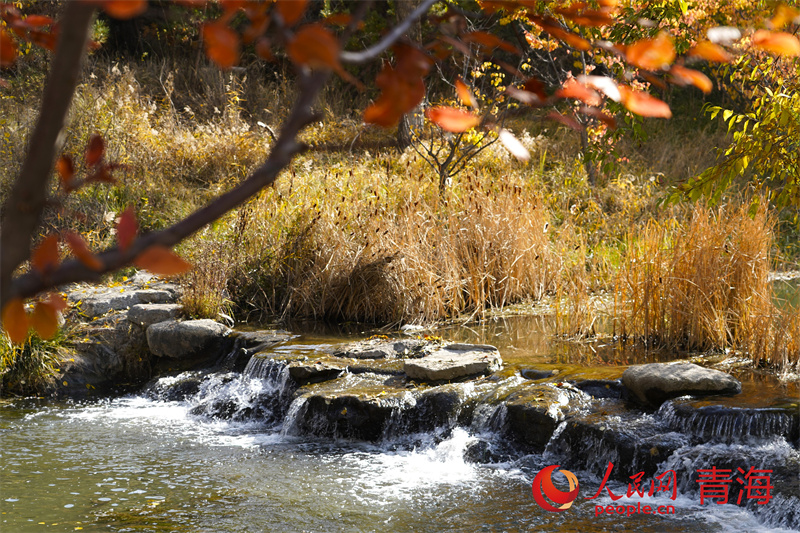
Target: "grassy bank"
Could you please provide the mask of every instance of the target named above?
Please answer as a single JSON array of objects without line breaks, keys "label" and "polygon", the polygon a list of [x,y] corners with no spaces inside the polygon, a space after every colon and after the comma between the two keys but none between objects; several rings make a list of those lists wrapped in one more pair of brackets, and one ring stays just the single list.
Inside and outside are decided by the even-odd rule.
[{"label": "grassy bank", "polygon": [[[450,185],[445,198],[439,197],[437,175],[412,151],[393,148],[393,133],[361,127],[353,103],[330,91],[319,104],[325,120],[308,128],[303,137],[312,149],[295,159],[273,188],[197,234],[179,250],[197,265],[185,278],[184,306],[194,316],[214,316],[223,311],[241,320],[302,318],[393,324],[482,316],[488,309],[548,299],[558,317],[559,332],[569,337],[592,335],[602,317],[620,339],[689,350],[741,350],[756,361],[786,367],[797,366],[800,356],[797,313],[774,306],[768,277],[776,258],[775,220],[765,209],[750,215],[747,202],[729,198],[721,209],[689,204],[658,208],[666,183],[684,179],[711,164],[724,135],[692,118],[644,124],[649,137],[620,144],[618,170],[590,188],[580,161],[578,136],[533,114],[515,119],[509,126],[533,154],[531,164],[519,164],[498,143],[483,152]],[[256,71],[226,74],[199,68],[180,80],[155,63],[121,65],[95,58],[84,75],[67,128],[65,151],[80,161],[88,135],[101,132],[109,147],[109,158],[126,165],[118,184],[90,186],[68,197],[62,208],[48,211],[45,229],[76,229],[87,235],[94,248],[112,244],[115,216],[129,205],[134,205],[143,231],[169,225],[243,178],[267,156],[272,139],[268,127],[277,128],[292,96],[286,84],[267,80]],[[19,168],[38,101],[41,78],[22,76],[0,92],[0,166],[3,198]]]}]

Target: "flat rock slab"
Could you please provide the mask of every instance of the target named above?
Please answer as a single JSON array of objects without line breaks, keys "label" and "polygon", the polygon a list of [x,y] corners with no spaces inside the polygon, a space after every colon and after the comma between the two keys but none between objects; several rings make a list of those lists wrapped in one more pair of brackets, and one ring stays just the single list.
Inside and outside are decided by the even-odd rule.
[{"label": "flat rock slab", "polygon": [[68,299],[73,303],[77,304],[82,314],[89,318],[99,317],[111,311],[119,311],[126,310],[135,305],[145,303],[170,303],[175,301],[175,293],[164,289],[141,289],[130,286],[122,286],[118,287],[81,287],[68,292]]},{"label": "flat rock slab", "polygon": [[669,399],[681,396],[690,395],[737,394],[741,392],[741,383],[731,375],[717,370],[708,369],[692,363],[682,363],[655,363],[631,366],[623,374],[622,379],[623,383],[641,402],[657,406]]},{"label": "flat rock slab", "polygon": [[335,361],[296,361],[288,364],[288,370],[291,377],[300,384],[313,383],[334,379],[340,375],[347,367],[346,363]]},{"label": "flat rock slab", "polygon": [[357,359],[383,359],[409,357],[418,357],[422,355],[425,347],[431,343],[421,339],[406,339],[394,340],[382,338],[375,338],[334,347],[329,353],[336,357],[352,358]]},{"label": "flat rock slab", "polygon": [[404,369],[409,378],[424,381],[440,381],[457,379],[463,377],[495,372],[502,367],[502,360],[496,347],[485,345],[457,344],[451,344],[440,349],[427,356],[417,359],[406,359]]},{"label": "flat rock slab", "polygon": [[149,303],[147,304],[137,304],[132,306],[128,312],[127,317],[129,321],[142,327],[147,327],[156,323],[176,318],[180,313],[182,306],[178,304],[158,304]]},{"label": "flat rock slab", "polygon": [[209,319],[182,321],[170,320],[150,325],[146,330],[147,342],[150,350],[155,356],[177,359],[188,358],[210,349],[217,344],[231,331],[228,327]]}]

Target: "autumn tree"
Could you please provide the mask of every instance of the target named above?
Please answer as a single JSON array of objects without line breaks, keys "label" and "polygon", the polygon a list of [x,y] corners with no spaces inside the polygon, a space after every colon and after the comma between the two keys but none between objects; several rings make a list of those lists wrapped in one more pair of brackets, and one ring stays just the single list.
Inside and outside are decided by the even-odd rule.
[{"label": "autumn tree", "polygon": [[[148,9],[146,0],[78,0],[65,3],[59,21],[37,14],[23,15],[11,4],[0,5],[0,68],[10,67],[17,59],[19,43],[27,41],[54,52],[38,115],[21,168],[3,210],[0,251],[0,304],[4,329],[15,343],[25,339],[31,326],[44,338],[56,332],[57,314],[65,304],[57,294],[45,292],[71,282],[100,280],[103,275],[132,264],[168,276],[191,267],[170,248],[271,185],[304,147],[298,139],[301,130],[319,118],[313,107],[319,93],[335,74],[362,91],[369,85],[351,70],[376,61],[381,67],[373,83],[380,92],[363,113],[364,122],[390,128],[422,101],[426,93],[426,79],[433,67],[456,54],[471,54],[478,58],[489,57],[496,48],[515,47],[499,36],[503,20],[525,19],[564,45],[580,50],[601,50],[615,57],[622,66],[617,77],[587,73],[571,77],[553,92],[546,91],[542,82],[508,64],[500,66],[515,79],[498,85],[495,98],[514,99],[520,106],[553,107],[571,101],[568,113],[553,112],[554,118],[571,125],[573,112],[606,120],[605,103],[609,101],[631,112],[648,117],[670,117],[669,106],[634,83],[639,77],[706,86],[708,78],[686,66],[689,58],[714,61],[726,60],[728,55],[720,44],[700,39],[685,50],[677,50],[669,27],[654,27],[650,36],[631,42],[614,42],[584,30],[613,24],[618,11],[616,0],[577,2],[567,6],[529,0],[482,0],[475,12],[424,0],[401,20],[386,25],[381,36],[370,41],[355,39],[371,6],[368,1],[346,4],[349,11],[321,17],[307,0],[256,1],[252,0],[218,0],[219,19],[202,24],[201,36],[207,57],[224,70],[237,66],[244,48],[269,61],[281,56],[295,67],[296,97],[265,162],[246,178],[190,215],[162,230],[141,234],[132,208],[121,214],[116,230],[117,244],[105,250],[92,250],[78,233],[50,234],[38,239],[44,209],[58,209],[66,195],[89,183],[114,181],[119,165],[108,159],[105,141],[98,134],[89,139],[82,162],[59,154],[60,138],[88,47],[92,22],[98,9],[117,19],[133,18]],[[453,82],[461,103],[428,108],[427,116],[434,124],[454,135],[491,131],[516,156],[525,160],[528,151],[504,128],[493,107],[475,109],[466,90]],[[782,55],[792,51],[796,38],[764,27],[752,44]],[[409,38],[409,29],[424,17],[436,32],[419,43]],[[190,8],[206,4],[205,0],[183,0],[176,3]],[[59,179],[58,193],[50,194],[52,179]],[[360,49],[348,49],[351,42],[368,43]],[[68,248],[71,257],[63,258],[61,246]],[[497,19],[496,27],[480,23]],[[479,34],[469,28],[484,27]]]}]

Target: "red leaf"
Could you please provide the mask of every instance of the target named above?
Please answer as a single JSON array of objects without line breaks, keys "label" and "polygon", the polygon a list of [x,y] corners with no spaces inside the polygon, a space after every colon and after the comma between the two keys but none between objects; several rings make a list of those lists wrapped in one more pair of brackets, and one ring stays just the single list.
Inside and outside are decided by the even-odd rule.
[{"label": "red leaf", "polygon": [[627,60],[632,64],[640,68],[647,70],[658,70],[666,67],[674,62],[676,54],[672,39],[666,32],[662,32],[654,39],[647,39],[641,40],[628,46],[626,54]]},{"label": "red leaf", "polygon": [[689,56],[699,57],[714,62],[727,63],[732,59],[729,53],[723,48],[717,44],[707,41],[703,41],[694,46],[688,53]]},{"label": "red leaf", "polygon": [[639,91],[635,91],[626,86],[621,85],[619,88],[622,96],[622,101],[626,108],[632,112],[642,116],[648,117],[671,118],[672,114],[668,105],[664,102],[644,92]]},{"label": "red leaf", "polygon": [[50,339],[58,332],[58,312],[50,303],[41,301],[36,303],[34,310],[30,318],[30,325],[39,335],[42,339]]},{"label": "red leaf", "polygon": [[228,27],[222,24],[214,22],[204,24],[202,28],[202,37],[205,45],[206,55],[222,69],[229,69],[238,63],[240,54],[240,44],[238,35]]},{"label": "red leaf", "polygon": [[106,0],[103,4],[104,11],[111,17],[119,19],[126,19],[134,17],[143,13],[147,10],[148,5],[147,0]]},{"label": "red leaf", "polygon": [[34,268],[42,274],[47,274],[57,266],[59,262],[59,248],[58,243],[59,239],[56,234],[50,234],[42,240],[40,244],[34,249],[31,255],[31,263]]},{"label": "red leaf", "polygon": [[170,276],[180,274],[186,272],[192,268],[192,265],[180,257],[167,247],[159,245],[153,245],[140,254],[134,261],[135,265],[140,268],[145,269],[155,274],[165,276]]},{"label": "red leaf", "polygon": [[0,27],[0,68],[10,67],[15,61],[17,57],[17,47],[12,37],[6,32],[4,28]]},{"label": "red leaf", "polygon": [[120,216],[117,222],[116,232],[119,248],[123,251],[127,250],[135,238],[138,230],[138,226],[133,207],[129,206]]},{"label": "red leaf", "polygon": [[466,131],[479,125],[481,121],[481,118],[470,112],[450,107],[438,106],[426,110],[426,116],[440,127],[446,131],[457,133]]},{"label": "red leaf", "polygon": [[704,74],[696,70],[687,68],[677,64],[672,66],[670,73],[676,82],[683,85],[694,85],[706,94],[711,92],[713,85],[712,81]]},{"label": "red leaf", "polygon": [[561,114],[556,111],[552,111],[545,117],[547,118],[561,123],[574,130],[579,131],[583,129],[580,123],[571,116],[566,116]]},{"label": "red leaf", "polygon": [[103,265],[97,256],[93,254],[84,240],[77,232],[68,232],[63,234],[64,239],[69,247],[73,255],[83,264],[87,267],[93,270],[98,271],[102,270]]},{"label": "red leaf", "polygon": [[469,88],[461,79],[457,79],[455,83],[456,92],[462,104],[470,107],[477,108],[477,102],[472,92]]},{"label": "red leaf", "polygon": [[298,30],[294,37],[287,46],[287,52],[292,60],[296,63],[313,68],[322,68],[335,69],[340,67],[339,56],[340,47],[339,42],[330,30],[319,24],[305,25]]},{"label": "red leaf", "polygon": [[67,193],[71,192],[74,188],[72,181],[74,176],[74,165],[70,156],[66,155],[62,155],[56,162],[56,169],[59,175],[62,185]]},{"label": "red leaf", "polygon": [[757,47],[777,55],[788,56],[800,56],[800,42],[797,37],[789,33],[783,32],[771,32],[763,29],[755,32],[752,39],[753,44]]},{"label": "red leaf", "polygon": [[569,78],[564,84],[562,88],[555,93],[556,98],[573,98],[581,101],[590,106],[599,106],[602,102],[600,95],[595,91],[578,82],[573,78]]},{"label": "red leaf", "polygon": [[[345,26],[349,25],[352,19],[352,15],[345,13],[334,13],[322,20],[325,24],[337,26]],[[359,21],[359,27],[363,26],[363,21]]]},{"label": "red leaf", "polygon": [[275,8],[282,17],[287,26],[292,26],[300,20],[306,9],[308,1],[306,0],[280,0],[276,2]]},{"label": "red leaf", "polygon": [[29,321],[23,301],[19,298],[13,298],[7,302],[2,311],[2,324],[12,343],[17,344],[22,344],[26,339],[29,326]]},{"label": "red leaf", "polygon": [[90,166],[96,166],[102,159],[104,151],[104,143],[103,138],[99,135],[95,134],[91,136],[86,148],[85,157],[86,164]]}]

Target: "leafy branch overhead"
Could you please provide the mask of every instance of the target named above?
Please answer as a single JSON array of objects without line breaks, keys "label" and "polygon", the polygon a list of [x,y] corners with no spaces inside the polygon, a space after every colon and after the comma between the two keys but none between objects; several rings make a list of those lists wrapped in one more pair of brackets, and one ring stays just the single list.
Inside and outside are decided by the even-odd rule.
[{"label": "leafy branch overhead", "polygon": [[[83,56],[98,45],[89,40],[93,20],[98,9],[114,19],[129,19],[147,12],[147,0],[86,0],[65,3],[60,20],[37,14],[23,14],[14,4],[0,4],[0,69],[12,69],[26,42],[53,52],[48,80],[22,167],[4,206],[0,253],[0,299],[3,327],[15,343],[23,341],[32,327],[44,338],[54,334],[65,301],[52,290],[70,282],[99,280],[101,276],[132,264],[165,276],[183,273],[192,266],[172,251],[172,247],[271,185],[304,147],[298,138],[305,127],[319,118],[313,109],[317,96],[334,74],[360,91],[374,85],[380,92],[363,113],[363,122],[390,129],[427,99],[430,74],[451,61],[468,59],[474,63],[492,62],[501,71],[487,87],[479,87],[467,76],[445,81],[453,87],[453,99],[427,108],[423,115],[445,135],[465,136],[472,132],[495,136],[518,160],[529,160],[528,151],[502,123],[508,109],[551,108],[550,118],[577,129],[590,120],[614,129],[619,113],[630,112],[641,116],[669,118],[673,114],[666,103],[645,89],[669,84],[692,85],[707,93],[714,87],[710,77],[689,66],[701,61],[727,63],[737,56],[734,40],[769,54],[800,56],[800,40],[782,29],[796,23],[797,11],[781,5],[767,22],[747,31],[711,28],[706,37],[692,36],[687,46],[676,42],[676,30],[667,20],[651,20],[622,8],[616,0],[564,3],[527,0],[482,0],[476,13],[432,0],[424,0],[402,20],[385,26],[378,38],[364,30],[370,2],[347,3],[350,13],[321,14],[316,4],[303,0],[269,2],[245,0],[175,0],[182,9],[208,8],[220,16],[203,24],[200,34],[206,57],[223,70],[238,66],[244,54],[266,61],[284,60],[295,69],[296,97],[265,162],[249,176],[196,211],[161,231],[141,232],[133,207],[124,210],[116,221],[116,245],[95,251],[78,232],[41,234],[42,215],[46,208],[63,209],[68,196],[88,185],[114,183],[127,167],[109,159],[109,146],[100,134],[89,137],[82,158],[59,153],[59,140],[76,88]],[[584,67],[554,84],[522,69],[537,57],[531,52],[542,45],[578,54],[594,53],[613,67],[594,74]],[[366,80],[352,67],[372,62],[380,64],[374,80]],[[416,43],[408,37],[411,26],[424,21],[424,37]],[[56,175],[60,187],[49,186]]]}]

